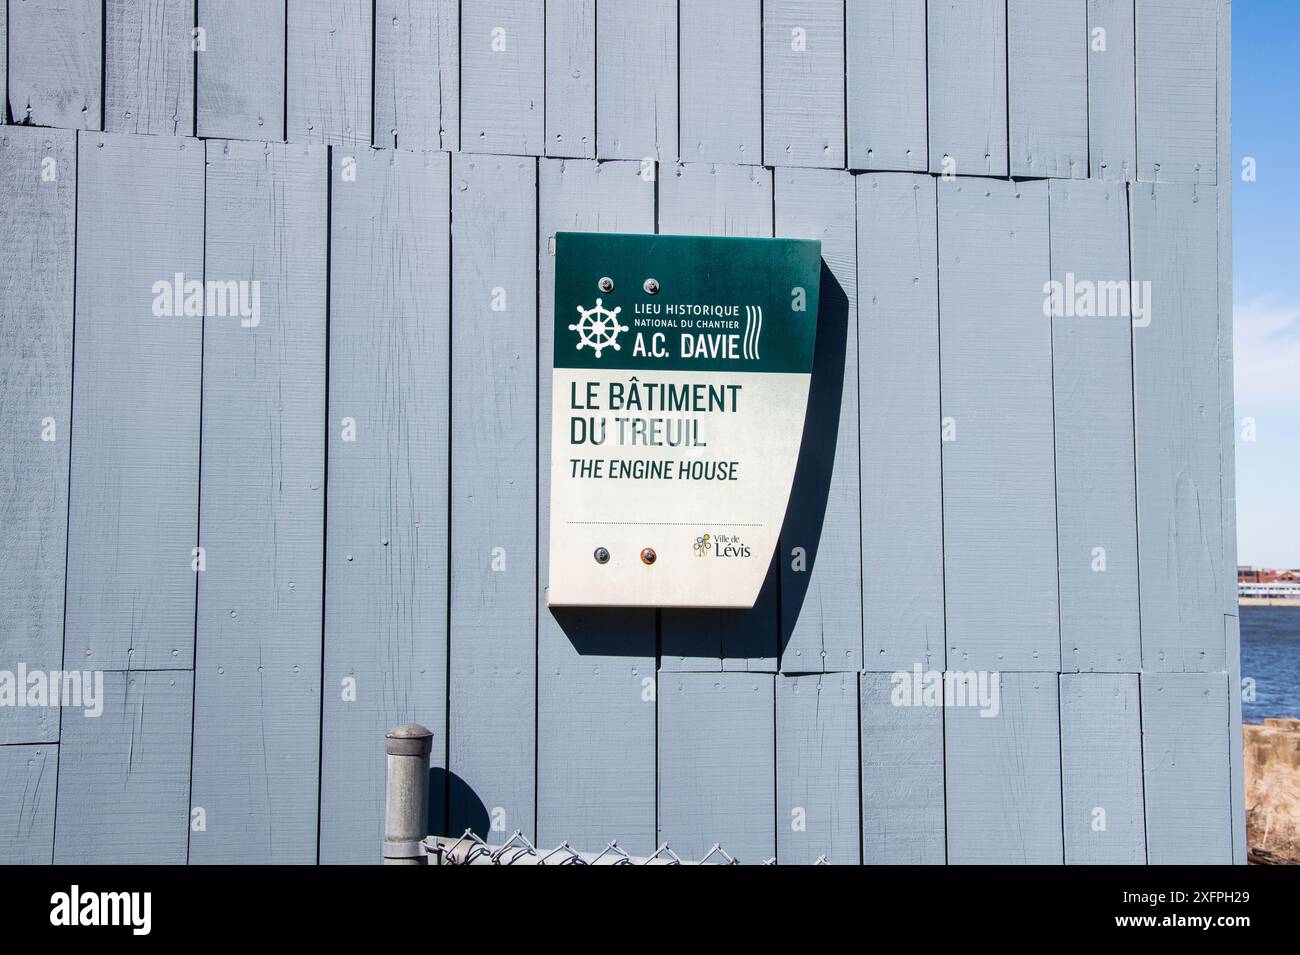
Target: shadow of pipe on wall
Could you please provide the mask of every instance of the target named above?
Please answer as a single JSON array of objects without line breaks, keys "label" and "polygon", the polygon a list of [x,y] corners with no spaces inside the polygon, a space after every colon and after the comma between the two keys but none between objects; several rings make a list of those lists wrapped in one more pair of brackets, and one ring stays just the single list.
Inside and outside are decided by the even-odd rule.
[{"label": "shadow of pipe on wall", "polygon": [[491,820],[488,809],[471,786],[459,776],[440,767],[434,766],[429,769],[428,810],[429,828],[433,834],[459,836],[469,829],[485,840],[489,837]]}]

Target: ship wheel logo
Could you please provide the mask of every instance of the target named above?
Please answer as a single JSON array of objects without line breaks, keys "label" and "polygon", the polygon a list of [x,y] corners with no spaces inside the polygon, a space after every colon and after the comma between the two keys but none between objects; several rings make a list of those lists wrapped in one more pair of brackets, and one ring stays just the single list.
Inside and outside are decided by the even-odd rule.
[{"label": "ship wheel logo", "polygon": [[585,309],[581,306],[576,306],[581,317],[576,323],[568,326],[570,330],[579,332],[579,340],[576,347],[579,351],[586,346],[593,349],[597,358],[601,357],[602,350],[607,347],[620,351],[620,346],[616,340],[619,333],[627,331],[628,327],[621,324],[617,319],[622,307],[616,307],[611,311],[603,307],[602,299],[596,298],[594,308]]}]

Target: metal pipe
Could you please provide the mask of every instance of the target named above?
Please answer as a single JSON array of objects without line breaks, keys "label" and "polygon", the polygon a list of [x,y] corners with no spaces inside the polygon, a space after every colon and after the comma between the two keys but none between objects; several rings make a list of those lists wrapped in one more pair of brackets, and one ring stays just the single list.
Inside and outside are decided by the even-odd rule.
[{"label": "metal pipe", "polygon": [[387,787],[383,853],[384,865],[428,865],[427,854],[421,843],[428,834],[428,785],[432,732],[420,724],[406,724],[395,727],[386,734],[387,772]]}]

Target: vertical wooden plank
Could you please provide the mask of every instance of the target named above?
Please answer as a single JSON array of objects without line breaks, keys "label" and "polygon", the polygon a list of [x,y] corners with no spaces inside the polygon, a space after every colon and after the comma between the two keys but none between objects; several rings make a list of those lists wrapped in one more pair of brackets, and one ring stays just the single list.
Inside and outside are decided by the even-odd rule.
[{"label": "vertical wooden plank", "polygon": [[105,130],[143,134],[194,135],[195,53],[194,46],[195,0],[106,0],[104,68]]},{"label": "vertical wooden plank", "polygon": [[597,157],[603,159],[649,159],[667,163],[678,159],[678,0],[647,0],[631,4],[618,0],[597,0]]},{"label": "vertical wooden plank", "polygon": [[8,124],[10,120],[8,112],[8,44],[9,31],[8,12],[8,5],[7,0],[4,4],[0,4],[0,37],[5,41],[0,44],[0,124]]},{"label": "vertical wooden plank", "polygon": [[659,203],[659,232],[663,234],[682,234],[769,237],[773,236],[772,175],[771,170],[727,164],[689,163],[676,165],[661,176]]},{"label": "vertical wooden plank", "polygon": [[1216,211],[1214,189],[1179,183],[1135,185],[1131,197],[1133,280],[1150,302],[1149,324],[1136,320],[1133,336],[1141,623],[1143,664],[1145,670],[1223,671],[1227,664],[1222,620],[1224,597],[1220,461],[1218,315]]},{"label": "vertical wooden plank", "polygon": [[929,0],[927,18],[929,171],[960,175],[1008,176],[1008,139],[1006,33],[1006,0]]},{"label": "vertical wooden plank", "polygon": [[567,840],[575,849],[598,851],[614,840],[629,853],[648,856],[655,849],[655,622],[653,610],[546,608],[543,601],[539,612],[537,830],[539,843],[551,847]]},{"label": "vertical wooden plank", "polygon": [[717,843],[741,863],[758,864],[775,856],[774,701],[773,674],[719,673],[661,674],[659,705],[659,838],[684,859],[699,859]]},{"label": "vertical wooden plank", "polygon": [[595,121],[596,117],[596,0],[552,0],[546,4],[545,57],[546,74],[545,153],[549,156],[590,158],[596,155]]},{"label": "vertical wooden plank", "polygon": [[79,136],[73,418],[66,609],[65,658],[69,666],[111,670],[192,669],[195,600],[194,553],[197,537],[202,319],[174,286],[203,281],[204,151],[197,140],[105,133]]},{"label": "vertical wooden plank", "polygon": [[368,863],[377,859],[383,823],[383,748],[375,742],[399,722],[421,722],[434,733],[430,820],[442,820],[446,761],[448,389],[450,385],[450,168],[446,154],[364,150],[354,164],[335,150],[330,169],[330,216],[328,493],[325,522],[325,667],[321,753],[321,862]]},{"label": "vertical wooden plank", "polygon": [[1142,734],[1137,673],[1067,673],[1060,676],[1062,787],[1065,863],[1070,864],[1143,864],[1147,860],[1142,795]]},{"label": "vertical wooden plank", "polygon": [[82,129],[103,129],[102,88],[103,0],[16,0],[8,5],[8,90],[9,116],[14,123]]},{"label": "vertical wooden plank", "polygon": [[[1232,154],[1232,53],[1231,0],[1219,0],[1217,100],[1218,108],[1218,147],[1217,166],[1220,186],[1217,190],[1218,280],[1218,341],[1220,380],[1220,423],[1222,431],[1220,454],[1223,524],[1223,591],[1225,615],[1236,616],[1238,612],[1236,577],[1236,518],[1234,382],[1233,373],[1233,271],[1232,184],[1235,175]],[[1232,689],[1235,705],[1239,706],[1240,682],[1234,681]],[[1239,734],[1234,734],[1234,748],[1240,757]]]},{"label": "vertical wooden plank", "polygon": [[[678,165],[660,179],[658,232],[666,234],[726,235],[770,237],[773,233],[773,194],[772,171],[760,167],[700,163]],[[664,610],[661,614],[661,668],[667,670],[775,670],[777,654],[777,557],[754,607],[748,611],[717,610],[707,611]]]},{"label": "vertical wooden plank", "polygon": [[860,862],[858,680],[855,673],[776,676],[777,771],[776,824],[778,861],[783,864],[811,864],[822,858],[833,864],[855,864]]},{"label": "vertical wooden plank", "polygon": [[377,741],[395,724],[418,721],[434,732],[431,821],[444,818],[446,703],[450,250],[449,159],[445,154],[363,150],[350,168],[347,156],[332,153],[331,186],[325,610],[320,861],[325,862],[376,862],[382,831],[384,799],[384,753]]},{"label": "vertical wooden plank", "polygon": [[55,791],[59,748],[53,744],[0,746],[0,858],[8,865],[49,865],[53,860]]},{"label": "vertical wooden plank", "polygon": [[205,273],[209,281],[258,283],[255,316],[212,317],[205,323],[200,538],[211,562],[198,587],[192,805],[206,811],[206,830],[191,834],[189,861],[209,863],[315,863],[317,834],[324,525],[324,466],[328,185],[328,158],[324,146],[208,142]]},{"label": "vertical wooden plank", "polygon": [[1050,185],[1051,257],[1052,280],[1061,284],[1060,314],[1052,315],[1052,339],[1062,668],[1075,670],[1135,671],[1141,667],[1138,600],[1136,498],[1133,446],[1131,322],[1127,283],[1129,274],[1127,193],[1123,184],[1096,180],[1084,183],[1053,181]]},{"label": "vertical wooden plank", "polygon": [[855,188],[853,176],[843,171],[783,169],[775,171],[775,232],[782,236],[819,239],[822,243],[822,266],[816,351],[803,444],[780,543],[782,667],[787,672],[855,671],[862,668],[861,546],[859,517],[857,277]]},{"label": "vertical wooden plank", "polygon": [[103,712],[93,719],[71,711],[63,722],[57,789],[54,864],[185,864],[189,826],[191,746],[192,675],[184,672],[152,670],[103,673]]},{"label": "vertical wooden plank", "polygon": [[1136,4],[1136,66],[1138,179],[1150,181],[1214,184],[1217,180],[1217,50],[1218,0],[1142,0]]},{"label": "vertical wooden plank", "polygon": [[[15,673],[20,662],[32,670],[59,670],[62,664],[64,576],[67,538],[69,449],[71,436],[74,234],[76,191],[75,132],[8,127],[0,132],[0,242],[5,250],[4,265],[0,267],[0,433],[6,435],[6,452],[0,456],[0,486],[5,489],[0,510],[0,668]],[[59,714],[55,708],[0,706],[0,744],[57,741]]]},{"label": "vertical wooden plank", "polygon": [[928,167],[927,54],[926,0],[845,0],[848,161],[849,168],[925,172]]},{"label": "vertical wooden plank", "polygon": [[1092,177],[1132,181],[1137,175],[1136,122],[1136,71],[1134,41],[1134,0],[1087,0],[1088,55],[1087,72],[1088,94],[1088,129],[1091,173]]},{"label": "vertical wooden plank", "polygon": [[1060,864],[1063,860],[1062,805],[1057,673],[979,674],[1000,680],[999,708],[996,714],[975,706],[948,706],[945,713],[948,858],[954,864]]},{"label": "vertical wooden plank", "polygon": [[1086,0],[1008,0],[1008,106],[1012,176],[1086,179],[1089,173],[1087,47],[1087,19]]},{"label": "vertical wooden plank", "polygon": [[1220,384],[1220,468],[1222,492],[1224,609],[1225,643],[1229,681],[1229,731],[1233,849],[1233,863],[1245,865],[1247,861],[1242,723],[1240,636],[1235,578],[1237,557],[1235,465],[1235,432],[1233,360],[1232,229],[1232,188],[1227,187],[1234,175],[1232,152],[1232,8],[1230,0],[1218,0],[1218,60],[1217,69],[1218,144],[1217,169],[1220,181],[1218,195],[1218,320]]},{"label": "vertical wooden plank", "polygon": [[484,0],[461,7],[462,135],[460,148],[467,152],[539,155],[545,151],[545,5],[543,0]]},{"label": "vertical wooden plank", "polygon": [[1227,679],[1225,673],[1146,673],[1141,676],[1143,756],[1148,857],[1150,864],[1230,864],[1233,855],[1228,728],[1229,714]]},{"label": "vertical wooden plank", "polygon": [[944,864],[946,857],[945,828],[944,711],[940,706],[906,705],[895,699],[895,688],[914,677],[908,670],[895,675],[867,671],[861,675],[860,722],[863,863],[871,864]]},{"label": "vertical wooden plank", "polygon": [[1044,316],[1044,286],[1050,274],[1047,183],[956,180],[939,182],[939,269],[942,415],[946,432],[942,443],[945,588],[949,669],[1060,669],[1052,396],[1051,326]]},{"label": "vertical wooden plank", "polygon": [[545,160],[540,163],[538,209],[539,314],[538,579],[543,582],[538,604],[538,726],[537,831],[540,844],[554,845],[567,839],[574,847],[598,850],[614,839],[630,853],[647,855],[655,849],[655,695],[656,629],[653,609],[606,610],[546,607],[545,581],[549,580],[549,534],[551,395],[551,362],[554,316],[554,237],[557,230],[653,233],[655,197],[654,179],[642,177],[640,163]]},{"label": "vertical wooden plank", "polygon": [[845,0],[766,0],[762,5],[763,29],[763,156],[766,165],[844,168],[846,161],[845,105]]},{"label": "vertical wooden plank", "polygon": [[224,0],[218,4],[199,2],[198,13],[205,48],[197,55],[197,134],[204,137],[255,140],[281,140],[285,138],[285,89],[286,23],[285,0]]},{"label": "vertical wooden plank", "polygon": [[286,35],[286,139],[295,142],[320,142],[349,147],[368,145],[372,142],[372,85],[373,5],[352,0],[314,0],[310,3],[288,2]]},{"label": "vertical wooden plank", "polygon": [[489,820],[497,839],[518,829],[531,836],[534,831],[537,532],[537,420],[535,414],[537,359],[536,161],[529,158],[455,155],[452,168],[453,232],[452,478],[450,768],[466,785],[451,795],[451,832],[471,827],[485,837]]},{"label": "vertical wooden plank", "polygon": [[1225,614],[1225,639],[1228,650],[1229,709],[1228,716],[1230,775],[1230,803],[1233,851],[1232,863],[1242,865],[1247,863],[1248,844],[1246,830],[1244,748],[1241,691],[1240,636],[1239,617]]},{"label": "vertical wooden plank", "polygon": [[683,161],[763,164],[763,144],[762,10],[759,0],[716,0],[707,4],[680,5],[680,114],[681,150]]},{"label": "vertical wooden plank", "polygon": [[869,670],[909,670],[915,662],[937,670],[944,666],[943,515],[940,439],[940,386],[936,186],[929,175],[875,174],[856,177],[860,324],[859,350],[862,595],[864,627],[864,667]]},{"label": "vertical wooden plank", "polygon": [[453,151],[459,148],[460,117],[459,4],[456,0],[377,0],[375,28],[375,144],[410,149],[440,149]]}]

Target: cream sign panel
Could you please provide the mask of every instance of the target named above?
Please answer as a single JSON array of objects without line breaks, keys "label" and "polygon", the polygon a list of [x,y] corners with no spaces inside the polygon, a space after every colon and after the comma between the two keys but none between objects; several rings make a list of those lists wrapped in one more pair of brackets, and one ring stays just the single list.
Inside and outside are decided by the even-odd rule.
[{"label": "cream sign panel", "polygon": [[550,605],[752,608],[767,574],[785,514],[802,438],[815,343],[820,271],[820,242],[806,240],[561,233],[557,234],[551,452]]}]

